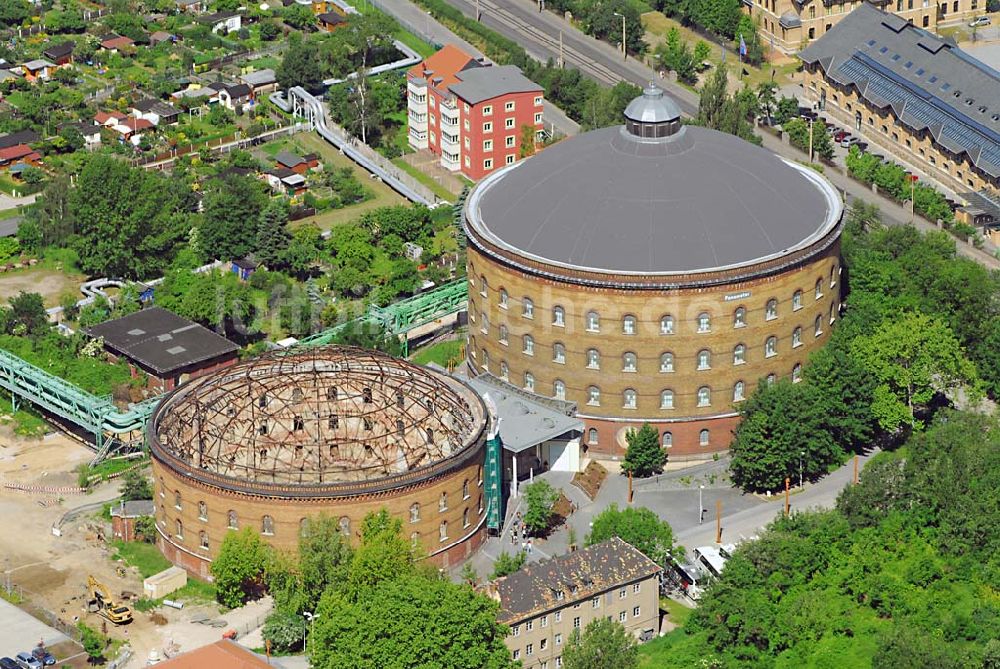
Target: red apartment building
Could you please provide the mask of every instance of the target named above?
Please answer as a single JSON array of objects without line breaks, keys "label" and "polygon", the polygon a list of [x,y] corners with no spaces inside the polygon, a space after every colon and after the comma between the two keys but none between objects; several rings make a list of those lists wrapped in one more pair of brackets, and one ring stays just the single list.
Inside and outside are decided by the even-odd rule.
[{"label": "red apartment building", "polygon": [[452,171],[460,171],[470,179],[477,180],[500,167],[513,164],[520,158],[523,126],[531,127],[536,141],[542,130],[543,88],[526,78],[516,66],[498,66],[482,63],[452,44],[447,46],[409,70],[407,77],[409,144],[416,149],[428,149],[440,158],[441,165]]}]

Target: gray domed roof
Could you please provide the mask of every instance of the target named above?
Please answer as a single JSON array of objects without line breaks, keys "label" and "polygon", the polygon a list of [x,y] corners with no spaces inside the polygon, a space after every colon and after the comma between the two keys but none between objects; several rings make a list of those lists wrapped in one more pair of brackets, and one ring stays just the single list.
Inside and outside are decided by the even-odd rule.
[{"label": "gray domed roof", "polygon": [[640,123],[661,123],[679,120],[681,116],[681,111],[674,101],[669,97],[658,87],[651,83],[643,90],[642,95],[632,100],[625,109],[624,116],[628,119]]}]

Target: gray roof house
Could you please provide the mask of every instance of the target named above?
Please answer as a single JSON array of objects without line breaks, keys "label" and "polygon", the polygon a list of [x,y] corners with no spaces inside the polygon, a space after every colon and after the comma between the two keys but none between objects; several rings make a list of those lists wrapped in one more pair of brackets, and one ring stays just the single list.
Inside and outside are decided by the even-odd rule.
[{"label": "gray roof house", "polygon": [[542,91],[542,87],[529,79],[521,73],[520,69],[512,65],[503,66],[474,67],[460,71],[455,76],[461,81],[448,87],[457,97],[470,104],[476,104],[499,96],[515,93]]}]

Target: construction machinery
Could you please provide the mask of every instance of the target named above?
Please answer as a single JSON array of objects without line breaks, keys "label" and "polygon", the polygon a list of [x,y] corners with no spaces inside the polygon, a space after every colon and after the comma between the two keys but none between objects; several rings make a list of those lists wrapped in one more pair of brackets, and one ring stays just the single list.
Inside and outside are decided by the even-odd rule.
[{"label": "construction machinery", "polygon": [[117,603],[106,586],[91,575],[88,579],[87,612],[97,613],[116,625],[130,623],[133,619],[132,610],[128,607]]}]

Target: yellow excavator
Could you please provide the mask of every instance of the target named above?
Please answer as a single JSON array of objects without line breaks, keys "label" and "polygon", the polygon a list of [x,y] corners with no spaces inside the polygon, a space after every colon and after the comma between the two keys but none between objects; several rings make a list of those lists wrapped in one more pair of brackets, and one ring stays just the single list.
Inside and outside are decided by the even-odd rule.
[{"label": "yellow excavator", "polygon": [[116,625],[120,625],[132,622],[133,618],[132,612],[129,607],[116,603],[107,587],[92,575],[88,577],[88,592],[87,611],[93,613],[97,613]]}]

